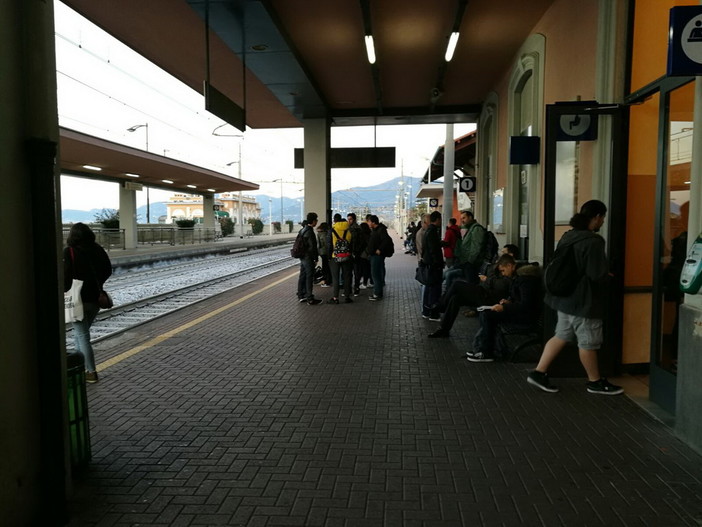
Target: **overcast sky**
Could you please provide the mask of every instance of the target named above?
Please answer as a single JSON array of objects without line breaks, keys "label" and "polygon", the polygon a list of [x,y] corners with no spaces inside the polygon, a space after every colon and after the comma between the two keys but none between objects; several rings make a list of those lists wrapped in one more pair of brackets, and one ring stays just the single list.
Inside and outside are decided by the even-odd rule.
[{"label": "overcast sky", "polygon": [[[140,149],[146,149],[146,131],[144,126],[131,133],[126,130],[134,125],[148,123],[148,151],[238,177],[239,148],[242,153],[242,179],[261,184],[261,194],[280,195],[281,185],[271,180],[284,178],[283,194],[294,199],[301,196],[303,171],[293,169],[293,149],[303,147],[303,129],[247,130],[242,138],[239,131],[204,110],[203,97],[84,19],[60,1],[55,0],[58,100],[61,126]],[[426,171],[429,160],[445,139],[445,125],[397,125],[373,127],[333,127],[331,137],[332,146],[396,146],[398,167],[390,169],[335,169],[332,174],[332,190],[375,185],[401,175],[419,177]],[[118,208],[118,184],[63,176],[62,181],[62,209]],[[166,200],[173,193],[152,189],[149,196],[152,202]],[[476,127],[472,124],[454,125],[454,137],[460,137]],[[137,206],[146,204],[146,192],[137,192]]]}]

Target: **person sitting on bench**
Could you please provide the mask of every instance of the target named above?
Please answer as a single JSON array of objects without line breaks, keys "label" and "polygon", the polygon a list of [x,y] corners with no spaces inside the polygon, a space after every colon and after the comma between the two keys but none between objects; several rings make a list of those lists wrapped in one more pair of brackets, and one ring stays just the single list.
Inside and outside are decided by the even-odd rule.
[{"label": "person sitting on bench", "polygon": [[509,277],[514,276],[508,297],[491,306],[482,306],[479,310],[480,328],[474,337],[473,350],[466,353],[467,359],[472,362],[493,362],[500,350],[496,349],[496,329],[499,323],[523,324],[527,325],[537,323],[542,307],[542,293],[540,269],[537,265],[525,265],[517,268],[517,264],[511,256],[503,255],[498,263],[502,274]]}]

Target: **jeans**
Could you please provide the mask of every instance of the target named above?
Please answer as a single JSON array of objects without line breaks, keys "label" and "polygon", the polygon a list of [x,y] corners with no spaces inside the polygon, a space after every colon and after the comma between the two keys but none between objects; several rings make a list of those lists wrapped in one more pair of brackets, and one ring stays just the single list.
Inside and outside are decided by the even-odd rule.
[{"label": "jeans", "polygon": [[76,350],[83,355],[85,364],[85,370],[89,372],[95,372],[96,368],[93,348],[90,341],[90,328],[99,310],[99,306],[95,303],[87,302],[83,301],[84,317],[82,321],[73,321],[74,345]]},{"label": "jeans", "polygon": [[479,313],[480,328],[474,337],[473,348],[473,353],[483,353],[485,356],[499,358],[500,350],[497,349],[495,340],[497,325],[502,322],[506,322],[513,318],[504,312],[498,312],[486,310]]},{"label": "jeans", "polygon": [[471,284],[463,280],[455,280],[451,287],[442,298],[439,306],[439,310],[444,312],[441,323],[441,328],[450,331],[458,315],[461,306],[468,306],[477,307],[490,302],[488,291],[483,287],[479,285]]},{"label": "jeans", "polygon": [[377,297],[383,297],[383,290],[385,283],[385,256],[371,255],[370,258],[371,274],[373,282],[374,295]]},{"label": "jeans", "polygon": [[470,264],[464,263],[466,264],[456,264],[444,273],[445,286],[446,286],[445,290],[448,291],[455,279],[464,279],[473,284],[479,284],[478,269]]},{"label": "jeans", "polygon": [[422,314],[425,316],[431,316],[432,318],[438,316],[438,311],[437,307],[441,294],[441,283],[433,285],[427,285],[423,286],[422,303]]},{"label": "jeans", "polygon": [[300,273],[298,283],[297,295],[299,299],[306,299],[308,300],[313,298],[313,291],[312,293],[315,265],[315,261],[308,258],[300,258]]},{"label": "jeans", "polygon": [[333,298],[339,298],[340,283],[343,281],[344,292],[347,298],[352,295],[352,276],[353,262],[350,260],[340,263],[331,258],[330,263],[331,271],[333,278]]}]

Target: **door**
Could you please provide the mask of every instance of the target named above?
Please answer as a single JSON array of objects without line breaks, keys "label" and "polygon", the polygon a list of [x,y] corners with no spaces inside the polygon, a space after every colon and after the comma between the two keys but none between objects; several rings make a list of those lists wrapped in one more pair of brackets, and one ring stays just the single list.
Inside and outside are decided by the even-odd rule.
[{"label": "door", "polygon": [[687,231],[690,195],[690,176],[692,145],[694,97],[694,82],[688,82],[682,85],[678,82],[662,83],[660,95],[659,144],[657,179],[657,196],[654,247],[654,253],[651,338],[650,399],[671,413],[675,413],[677,372],[679,310],[684,298],[678,285],[687,250]]},{"label": "door", "polygon": [[[593,196],[593,188],[597,186],[594,177],[607,186],[605,202],[608,209],[607,219],[601,232],[607,243],[607,253],[613,277],[609,288],[611,296],[605,307],[603,348],[599,356],[601,374],[613,375],[621,364],[621,332],[623,312],[623,270],[626,194],[626,178],[621,177],[624,172],[625,149],[623,139],[623,109],[618,105],[601,105],[594,102],[573,101],[546,106],[546,131],[544,187],[544,265],[548,264],[562,235],[570,229],[569,220],[579,210],[579,206],[590,199],[603,199],[599,196]],[[569,376],[582,376],[584,372],[579,362],[577,353],[562,353],[550,372],[554,375]],[[606,167],[593,168],[594,147],[599,141],[599,147],[610,153]],[[545,338],[552,336],[556,321],[556,313],[548,309],[544,317]],[[588,172],[583,167],[590,167]]]}]

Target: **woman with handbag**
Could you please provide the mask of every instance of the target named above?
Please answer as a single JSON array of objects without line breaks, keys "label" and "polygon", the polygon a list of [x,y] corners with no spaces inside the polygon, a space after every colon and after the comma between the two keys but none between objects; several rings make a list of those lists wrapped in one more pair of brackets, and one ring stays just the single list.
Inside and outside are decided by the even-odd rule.
[{"label": "woman with handbag", "polygon": [[86,382],[93,383],[98,381],[93,350],[90,340],[90,328],[100,308],[100,303],[105,301],[106,294],[103,290],[103,285],[112,273],[112,267],[108,256],[102,247],[95,242],[95,235],[89,227],[82,223],[76,223],[71,227],[67,241],[67,246],[63,252],[64,274],[64,293],[72,288],[73,280],[81,280],[83,284],[80,293],[80,297],[83,307],[83,313],[81,319],[72,321],[74,330],[75,349],[83,355],[85,361],[86,377]]}]

